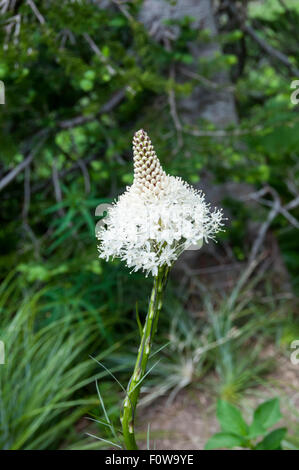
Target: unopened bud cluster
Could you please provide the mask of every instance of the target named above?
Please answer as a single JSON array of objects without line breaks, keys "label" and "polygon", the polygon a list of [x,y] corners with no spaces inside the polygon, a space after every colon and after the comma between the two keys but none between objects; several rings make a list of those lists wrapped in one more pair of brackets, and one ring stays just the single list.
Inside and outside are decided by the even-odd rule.
[{"label": "unopened bud cluster", "polygon": [[153,146],[149,137],[145,131],[142,129],[135,133],[133,140],[134,170],[134,186],[141,192],[148,190],[155,192],[157,194],[164,186],[166,175],[162,168]]}]

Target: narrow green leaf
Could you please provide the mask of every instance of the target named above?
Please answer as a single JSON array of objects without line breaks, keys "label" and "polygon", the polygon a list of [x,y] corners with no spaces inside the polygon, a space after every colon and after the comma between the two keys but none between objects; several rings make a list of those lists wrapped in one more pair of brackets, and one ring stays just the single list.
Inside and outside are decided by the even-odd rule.
[{"label": "narrow green leaf", "polygon": [[91,235],[95,234],[94,233],[95,228],[95,224],[93,219],[90,214],[85,208],[81,208],[80,212],[85,220],[88,227],[89,227]]},{"label": "narrow green leaf", "polygon": [[43,213],[46,215],[50,213],[56,212],[58,210],[65,207],[67,204],[67,202],[66,201],[62,201],[44,210]]},{"label": "narrow green leaf", "polygon": [[66,216],[60,219],[60,223],[58,227],[53,234],[53,237],[56,237],[62,233],[69,225],[75,214],[75,210],[74,209],[70,209],[66,215]]}]

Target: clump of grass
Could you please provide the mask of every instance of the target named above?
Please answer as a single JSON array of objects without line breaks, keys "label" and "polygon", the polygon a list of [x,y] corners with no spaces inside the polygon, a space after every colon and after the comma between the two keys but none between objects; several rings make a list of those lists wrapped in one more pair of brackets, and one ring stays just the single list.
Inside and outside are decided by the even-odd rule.
[{"label": "clump of grass", "polygon": [[[95,318],[87,312],[80,312],[80,322],[76,317],[76,313],[70,310],[64,317],[48,323],[41,321],[45,305],[40,301],[44,291],[22,297],[18,292],[16,282],[9,281],[2,284],[0,307],[1,316],[0,323],[0,337],[5,346],[5,364],[0,366],[0,449],[54,449],[68,445],[69,431],[79,419],[98,405],[98,399],[95,392],[92,396],[86,387],[107,374],[104,369],[99,370],[89,356],[92,352],[98,360],[110,354],[114,347],[108,348],[99,334]],[[82,433],[76,437],[82,447],[89,446]],[[102,351],[101,356],[95,352],[99,346]]]},{"label": "clump of grass", "polygon": [[[154,365],[142,390],[143,394],[140,404],[147,405],[160,396],[167,395],[170,402],[180,390],[191,385],[202,388],[208,387],[210,393],[232,402],[238,402],[248,388],[259,385],[261,379],[274,365],[273,360],[263,354],[263,349],[269,342],[273,343],[286,320],[286,312],[288,307],[284,301],[276,301],[275,296],[270,293],[260,295],[254,288],[259,279],[255,278],[236,293],[234,289],[231,294],[219,299],[206,289],[201,293],[203,315],[189,312],[181,308],[181,302],[188,306],[188,297],[184,294],[184,302],[177,296],[176,300],[166,301],[164,311],[168,314],[161,318],[163,327],[160,331],[157,340],[156,350],[159,351],[160,361],[155,365],[156,356],[151,358],[150,367]],[[133,366],[134,358],[134,350],[121,356],[115,355],[112,360],[126,371]],[[274,301],[268,302],[269,297]]]}]

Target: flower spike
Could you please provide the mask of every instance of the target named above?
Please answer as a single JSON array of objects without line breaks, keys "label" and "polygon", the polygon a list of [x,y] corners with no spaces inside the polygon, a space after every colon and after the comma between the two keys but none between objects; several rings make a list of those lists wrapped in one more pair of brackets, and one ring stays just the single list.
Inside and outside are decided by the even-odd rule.
[{"label": "flower spike", "polygon": [[106,259],[117,257],[125,261],[127,265],[134,271],[141,270],[156,276],[160,267],[171,266],[184,250],[194,246],[201,246],[203,242],[213,238],[215,234],[221,230],[223,216],[221,210],[211,211],[203,193],[193,188],[180,178],[167,175],[162,167],[149,137],[142,128],[133,136],[134,178],[133,184],[118,199],[109,210],[104,225],[99,228],[97,236],[100,242],[98,248],[100,257]]}]

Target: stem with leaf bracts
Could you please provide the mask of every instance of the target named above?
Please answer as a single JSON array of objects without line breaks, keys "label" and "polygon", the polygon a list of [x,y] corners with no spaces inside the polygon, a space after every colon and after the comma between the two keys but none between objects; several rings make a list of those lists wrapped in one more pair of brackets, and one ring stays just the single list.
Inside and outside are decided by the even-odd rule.
[{"label": "stem with leaf bracts", "polygon": [[155,276],[147,314],[136,361],[134,371],[127,387],[127,394],[123,404],[121,419],[125,448],[128,450],[137,450],[138,448],[135,437],[134,427],[137,404],[140,392],[141,384],[145,375],[148,360],[153,340],[157,327],[159,315],[162,305],[163,294],[165,289],[170,268],[168,266],[164,266],[159,269],[157,276]]}]

